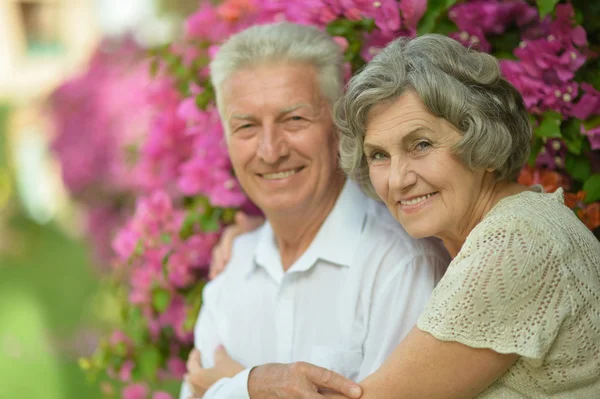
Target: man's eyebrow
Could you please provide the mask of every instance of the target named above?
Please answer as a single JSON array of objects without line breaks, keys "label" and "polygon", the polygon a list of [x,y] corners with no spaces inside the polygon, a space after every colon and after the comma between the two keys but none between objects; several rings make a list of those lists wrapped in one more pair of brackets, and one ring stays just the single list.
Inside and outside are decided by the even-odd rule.
[{"label": "man's eyebrow", "polygon": [[229,115],[228,121],[237,120],[253,120],[256,118],[250,114],[234,114],[236,113]]},{"label": "man's eyebrow", "polygon": [[285,107],[279,110],[279,114],[282,115],[293,112],[294,111],[300,108],[308,108],[312,109],[313,108],[311,104],[305,103],[300,103],[287,107]]}]

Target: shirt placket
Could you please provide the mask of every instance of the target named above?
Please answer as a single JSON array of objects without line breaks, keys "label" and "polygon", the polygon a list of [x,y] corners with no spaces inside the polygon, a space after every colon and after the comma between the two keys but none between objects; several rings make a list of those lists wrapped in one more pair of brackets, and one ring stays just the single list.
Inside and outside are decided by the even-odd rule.
[{"label": "shirt placket", "polygon": [[277,299],[276,313],[275,317],[276,323],[277,355],[280,362],[292,362],[294,350],[294,331],[296,319],[294,302],[295,292],[295,287],[293,283],[293,276],[290,274],[286,274],[281,283]]}]

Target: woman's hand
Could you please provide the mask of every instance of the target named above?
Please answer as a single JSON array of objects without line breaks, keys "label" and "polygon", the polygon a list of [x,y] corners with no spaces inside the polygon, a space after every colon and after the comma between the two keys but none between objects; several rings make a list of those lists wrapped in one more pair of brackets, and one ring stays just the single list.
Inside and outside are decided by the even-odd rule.
[{"label": "woman's hand", "polygon": [[223,271],[231,255],[233,242],[236,237],[244,233],[249,232],[254,230],[264,223],[265,219],[260,216],[249,216],[239,210],[235,216],[234,223],[224,229],[219,241],[213,249],[209,273],[209,278],[213,279]]},{"label": "woman's hand", "polygon": [[267,364],[253,368],[249,376],[248,389],[251,399],[267,399],[275,397],[281,399],[325,399],[324,392],[333,392],[342,394],[342,396],[326,396],[332,397],[356,399],[361,397],[362,392],[359,385],[341,375],[324,368],[303,362],[288,364]]}]

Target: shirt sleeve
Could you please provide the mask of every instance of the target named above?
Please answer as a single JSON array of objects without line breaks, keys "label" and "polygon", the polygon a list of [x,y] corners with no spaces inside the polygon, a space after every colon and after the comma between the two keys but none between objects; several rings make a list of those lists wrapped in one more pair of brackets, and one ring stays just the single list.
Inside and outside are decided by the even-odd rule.
[{"label": "shirt sleeve", "polygon": [[419,255],[414,257],[407,263],[403,265],[394,263],[391,276],[387,273],[374,287],[368,332],[363,345],[363,361],[360,368],[359,380],[376,371],[399,343],[415,325],[420,314],[424,308],[435,286],[443,274],[448,264],[448,260],[436,255]]},{"label": "shirt sleeve", "polygon": [[216,382],[205,394],[201,399],[250,399],[248,388],[248,380],[251,367],[239,373],[235,376],[231,378],[223,378]]},{"label": "shirt sleeve", "polygon": [[553,245],[553,238],[536,227],[531,221],[519,220],[508,220],[500,217],[495,220],[484,220],[470,235],[433,294],[418,323],[419,328],[441,340],[458,342],[471,347],[492,349],[500,353],[514,353],[528,358],[541,360],[549,350],[560,329],[561,324],[571,313],[567,278],[561,273],[564,253],[560,251],[560,245]]},{"label": "shirt sleeve", "polygon": [[[218,299],[217,287],[210,283],[203,289],[203,304],[194,331],[194,340],[195,348],[199,350],[201,354],[203,367],[208,368],[214,367],[214,353],[216,349],[222,342],[218,332],[218,327],[215,316]],[[241,372],[232,378],[223,378],[216,382],[204,395],[202,399],[208,399],[249,398],[247,387],[247,382],[250,369]],[[180,391],[179,399],[188,399],[192,394],[190,387],[184,382]]]}]

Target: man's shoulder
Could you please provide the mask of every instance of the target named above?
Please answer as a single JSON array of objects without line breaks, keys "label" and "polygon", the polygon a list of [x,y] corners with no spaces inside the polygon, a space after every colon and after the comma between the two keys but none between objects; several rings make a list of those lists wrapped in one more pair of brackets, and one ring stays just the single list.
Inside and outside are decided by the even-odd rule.
[{"label": "man's shoulder", "polygon": [[253,231],[242,234],[236,237],[233,242],[230,259],[227,263],[223,272],[207,284],[206,288],[210,291],[219,291],[241,283],[241,279],[245,279],[247,272],[251,270],[254,262],[254,255],[265,226],[264,224]]}]

